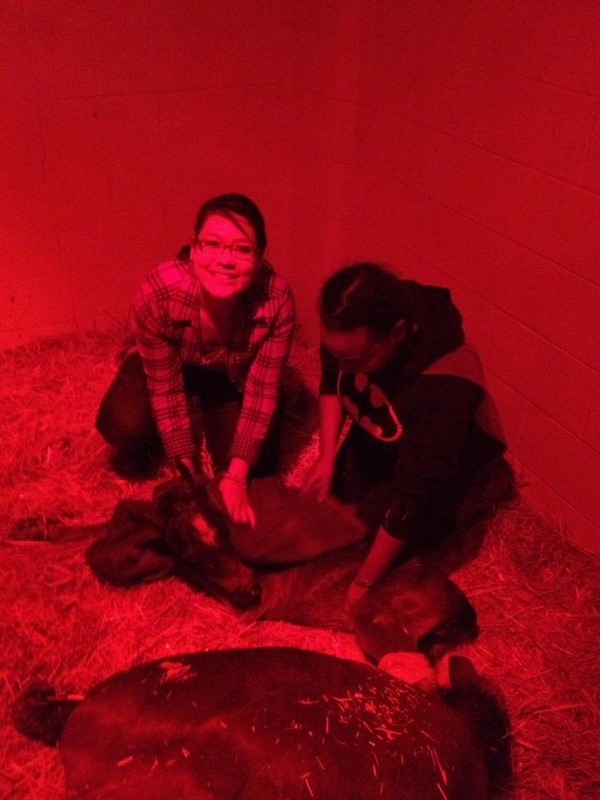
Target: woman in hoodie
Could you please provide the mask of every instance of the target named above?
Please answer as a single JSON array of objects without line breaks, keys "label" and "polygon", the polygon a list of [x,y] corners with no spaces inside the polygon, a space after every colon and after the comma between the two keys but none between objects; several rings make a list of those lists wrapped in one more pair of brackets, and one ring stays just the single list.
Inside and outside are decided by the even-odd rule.
[{"label": "woman in hoodie", "polygon": [[[489,510],[495,499],[512,491],[512,473],[502,458],[505,445],[495,407],[484,386],[481,365],[474,349],[465,343],[461,314],[451,301],[449,290],[404,280],[375,263],[358,263],[335,272],[324,284],[320,299],[321,360],[319,456],[307,478],[306,488],[322,498],[331,493],[354,505],[373,533],[373,543],[350,588],[347,601],[353,605],[398,559],[427,549],[451,532],[467,526]],[[340,433],[346,416],[353,422],[340,445]]]}]

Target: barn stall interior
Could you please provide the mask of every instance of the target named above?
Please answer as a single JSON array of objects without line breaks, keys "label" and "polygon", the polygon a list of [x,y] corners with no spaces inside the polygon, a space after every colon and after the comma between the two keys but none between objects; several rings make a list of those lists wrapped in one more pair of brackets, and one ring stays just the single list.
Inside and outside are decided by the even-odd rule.
[{"label": "barn stall interior", "polygon": [[93,423],[99,399],[111,379],[132,294],[146,272],[188,242],[193,214],[204,197],[231,190],[247,192],[264,210],[269,234],[268,256],[296,290],[302,343],[294,352],[285,472],[288,483],[298,486],[315,456],[316,302],[318,287],[333,268],[354,260],[379,259],[407,278],[450,288],[486,368],[486,378],[500,409],[521,493],[493,519],[480,550],[452,576],[479,612],[480,637],[461,649],[506,695],[515,742],[518,799],[589,798],[598,796],[598,589],[600,446],[598,359],[600,288],[597,222],[600,213],[598,9],[595,2],[473,2],[332,0],[196,3],[179,0],[141,0],[133,4],[67,0],[13,0],[0,5],[0,161],[3,176],[0,239],[0,496],[2,571],[3,718],[1,796],[18,800],[61,797],[62,777],[57,754],[19,736],[10,724],[10,705],[33,674],[76,693],[130,665],[182,651],[285,644],[361,659],[362,653],[349,633],[251,619],[173,579],[124,591],[99,585],[85,565],[83,553],[120,498],[148,498],[155,482],[130,483],[113,475]]}]

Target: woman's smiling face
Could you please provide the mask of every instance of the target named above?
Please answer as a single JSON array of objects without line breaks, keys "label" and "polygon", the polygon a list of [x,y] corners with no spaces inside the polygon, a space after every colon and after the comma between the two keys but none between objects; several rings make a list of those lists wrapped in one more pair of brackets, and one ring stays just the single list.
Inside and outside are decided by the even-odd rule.
[{"label": "woman's smiling face", "polygon": [[225,300],[234,298],[249,287],[256,275],[261,261],[261,255],[257,248],[255,232],[251,224],[242,216],[235,214],[228,216],[213,213],[206,220],[192,245],[191,260],[204,291],[216,298]]}]

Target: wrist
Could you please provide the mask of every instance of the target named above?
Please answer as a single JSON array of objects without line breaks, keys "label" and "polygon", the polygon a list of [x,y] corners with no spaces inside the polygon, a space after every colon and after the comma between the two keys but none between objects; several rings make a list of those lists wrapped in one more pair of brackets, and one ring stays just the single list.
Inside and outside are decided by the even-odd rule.
[{"label": "wrist", "polygon": [[228,465],[223,471],[223,473],[227,473],[242,479],[247,480],[249,475],[250,467],[249,462],[237,456],[232,456]]},{"label": "wrist", "polygon": [[239,475],[228,470],[221,473],[221,480],[228,480],[247,489],[247,481],[245,476]]}]

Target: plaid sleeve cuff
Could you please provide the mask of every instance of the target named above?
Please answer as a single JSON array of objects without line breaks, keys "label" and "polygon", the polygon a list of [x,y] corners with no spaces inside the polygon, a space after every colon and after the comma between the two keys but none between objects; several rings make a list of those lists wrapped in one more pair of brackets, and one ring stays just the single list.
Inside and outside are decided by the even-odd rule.
[{"label": "plaid sleeve cuff", "polygon": [[257,439],[236,435],[233,440],[230,450],[230,458],[237,457],[246,461],[251,465],[255,463],[259,456],[264,439]]}]

